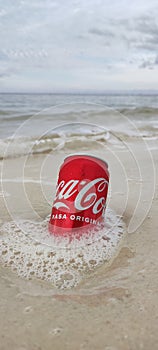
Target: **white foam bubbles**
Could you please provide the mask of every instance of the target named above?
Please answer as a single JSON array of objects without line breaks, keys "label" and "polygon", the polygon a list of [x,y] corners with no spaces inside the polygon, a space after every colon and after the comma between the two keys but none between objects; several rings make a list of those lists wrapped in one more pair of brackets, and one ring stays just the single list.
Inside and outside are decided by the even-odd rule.
[{"label": "white foam bubbles", "polygon": [[120,217],[115,214],[111,209],[107,209],[106,212],[104,227],[92,231],[80,237],[80,239],[73,237],[72,241],[67,237],[57,237],[49,234],[48,229],[48,217],[41,222],[23,221],[5,223],[1,228],[0,243],[0,260],[3,266],[9,267],[20,276],[28,279],[37,278],[51,282],[57,288],[61,289],[74,287],[82,280],[87,273],[103,263],[108,262],[116,254],[121,240],[125,233],[125,228],[123,222]]}]

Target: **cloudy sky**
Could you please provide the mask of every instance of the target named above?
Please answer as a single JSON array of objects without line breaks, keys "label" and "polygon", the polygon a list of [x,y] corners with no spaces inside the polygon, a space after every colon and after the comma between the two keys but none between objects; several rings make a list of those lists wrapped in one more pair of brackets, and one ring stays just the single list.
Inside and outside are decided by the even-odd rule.
[{"label": "cloudy sky", "polygon": [[99,91],[125,89],[158,89],[158,0],[57,0],[0,0],[0,91],[34,92],[87,91]]}]

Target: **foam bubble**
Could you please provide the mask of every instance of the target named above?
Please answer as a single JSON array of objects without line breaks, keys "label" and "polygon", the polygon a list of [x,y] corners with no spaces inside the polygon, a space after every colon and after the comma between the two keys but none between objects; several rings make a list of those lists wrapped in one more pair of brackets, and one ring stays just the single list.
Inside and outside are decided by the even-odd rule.
[{"label": "foam bubble", "polygon": [[121,240],[125,232],[125,228],[123,222],[120,217],[115,214],[111,209],[107,209],[106,212],[104,227],[93,230],[93,232],[82,235],[80,239],[74,237],[71,241],[68,237],[56,237],[48,233],[48,218],[40,222],[34,222],[27,220],[21,220],[15,223],[11,222],[6,223],[1,227],[0,244],[0,260],[3,266],[9,267],[20,276],[28,279],[37,278],[49,281],[57,288],[61,289],[74,287],[82,280],[87,273],[105,262],[109,262],[112,257],[116,254]]}]

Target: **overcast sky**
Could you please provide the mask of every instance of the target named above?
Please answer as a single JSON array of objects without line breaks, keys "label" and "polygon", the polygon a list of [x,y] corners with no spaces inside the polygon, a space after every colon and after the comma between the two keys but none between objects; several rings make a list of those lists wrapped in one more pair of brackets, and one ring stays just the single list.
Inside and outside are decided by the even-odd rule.
[{"label": "overcast sky", "polygon": [[0,91],[36,92],[81,91],[99,91],[124,89],[158,89],[158,0],[60,0],[56,1],[50,0],[0,0]]}]

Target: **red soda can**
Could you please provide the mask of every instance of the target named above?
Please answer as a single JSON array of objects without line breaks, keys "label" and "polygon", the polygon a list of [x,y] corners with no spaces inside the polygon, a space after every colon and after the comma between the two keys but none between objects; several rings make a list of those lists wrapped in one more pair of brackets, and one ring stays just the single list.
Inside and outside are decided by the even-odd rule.
[{"label": "red soda can", "polygon": [[106,162],[96,157],[88,155],[71,155],[66,158],[60,168],[57,185],[56,194],[49,223],[49,231],[53,234],[62,234],[67,233],[69,234],[77,232],[82,232],[81,228],[93,227],[91,226],[99,225],[103,220],[103,216],[106,206],[106,201],[108,189],[109,177],[108,166]]}]

